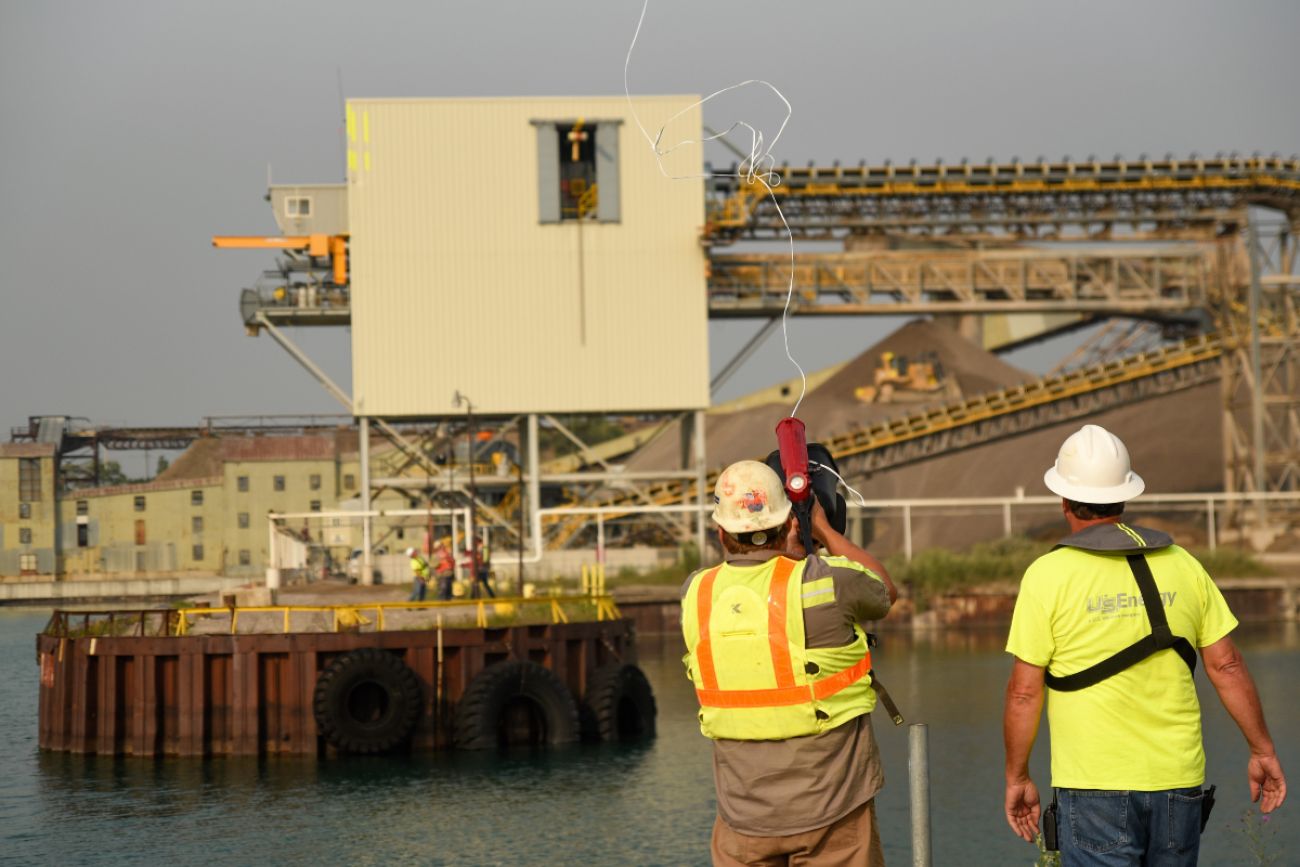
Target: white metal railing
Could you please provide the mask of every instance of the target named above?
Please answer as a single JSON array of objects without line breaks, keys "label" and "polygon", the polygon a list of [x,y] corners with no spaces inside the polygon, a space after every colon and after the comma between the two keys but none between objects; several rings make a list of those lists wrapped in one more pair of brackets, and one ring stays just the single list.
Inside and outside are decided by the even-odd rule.
[{"label": "white metal railing", "polygon": [[[1052,495],[1032,496],[1015,495],[999,497],[876,499],[848,503],[850,511],[877,517],[898,516],[902,523],[903,555],[910,561],[913,555],[914,521],[921,516],[968,516],[974,513],[1001,513],[1003,536],[1013,535],[1016,509],[1041,509],[1060,506],[1061,498]],[[1205,511],[1207,543],[1211,551],[1218,547],[1220,537],[1219,520],[1233,510],[1224,507],[1286,505],[1300,511],[1300,492],[1235,493],[1203,492],[1199,493],[1145,493],[1134,503],[1141,508],[1157,506],[1163,511]],[[712,504],[675,504],[671,505],[564,506],[538,509],[531,522],[535,550],[521,558],[523,563],[536,563],[546,556],[540,544],[542,523],[545,517],[588,515],[595,520],[597,532],[596,563],[605,563],[605,524],[609,517],[642,514],[711,514]],[[275,534],[286,520],[342,519],[348,521],[370,518],[444,517],[451,519],[454,537],[464,536],[467,554],[474,531],[469,508],[453,509],[416,509],[359,511],[343,510],[301,513],[270,513],[268,522],[272,538],[271,559],[267,571],[268,587],[278,587],[280,565],[276,560]],[[494,561],[517,563],[504,551]]]},{"label": "white metal railing", "polygon": [[[392,510],[335,510],[287,513],[268,513],[269,546],[266,573],[266,587],[273,589],[280,587],[281,570],[284,566],[280,559],[280,548],[277,541],[288,520],[319,521],[343,521],[349,524],[367,519],[402,519],[416,517],[432,520],[436,517],[449,519],[451,529],[450,533],[454,546],[457,539],[463,540],[464,549],[462,553],[466,558],[472,554],[475,531],[471,510],[467,507],[451,508],[400,509]],[[462,557],[456,555],[453,559],[456,580],[460,580]],[[362,583],[371,584],[370,575],[362,575]]]},{"label": "white metal railing", "polygon": [[[975,511],[1000,510],[1004,537],[1012,535],[1016,508],[1060,507],[1061,498],[1053,495],[1031,496],[1016,495],[998,497],[882,499],[848,503],[850,511],[864,512],[876,517],[897,513],[903,524],[903,553],[909,561],[913,555],[913,523],[920,513],[963,515]],[[1228,506],[1263,506],[1269,504],[1285,504],[1300,510],[1300,492],[1233,493],[1229,492],[1201,492],[1197,493],[1145,493],[1134,502],[1138,507],[1161,506],[1163,511],[1206,511],[1207,544],[1211,551],[1219,544],[1219,521]],[[592,515],[597,525],[597,562],[603,561],[605,544],[604,524],[607,516],[614,515],[712,512],[712,505],[690,504],[630,506],[629,505],[594,507],[574,506],[556,507],[539,510],[539,516]]]}]

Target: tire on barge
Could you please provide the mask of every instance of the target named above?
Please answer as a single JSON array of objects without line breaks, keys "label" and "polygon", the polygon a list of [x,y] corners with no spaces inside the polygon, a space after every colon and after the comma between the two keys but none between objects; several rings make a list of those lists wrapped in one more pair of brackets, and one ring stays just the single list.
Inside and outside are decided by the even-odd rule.
[{"label": "tire on barge", "polygon": [[[342,606],[370,627],[356,627],[356,619],[334,612],[330,631],[246,631],[256,612],[288,627],[291,613],[283,608],[162,610],[92,613],[56,611],[35,644],[40,671],[39,746],[46,750],[86,754],[150,756],[327,755],[343,752],[436,751],[460,745],[481,748],[522,742],[552,744],[592,737],[581,725],[576,696],[588,704],[597,673],[635,666],[635,626],[606,600],[594,620],[554,615],[549,622],[392,629],[377,606]],[[454,607],[457,603],[393,604],[393,609]],[[205,623],[229,616],[230,630],[221,621],[199,635],[191,621]],[[492,698],[461,708],[463,700],[481,693]],[[497,600],[489,605],[525,607],[525,600]],[[503,672],[519,679],[511,686]]]}]

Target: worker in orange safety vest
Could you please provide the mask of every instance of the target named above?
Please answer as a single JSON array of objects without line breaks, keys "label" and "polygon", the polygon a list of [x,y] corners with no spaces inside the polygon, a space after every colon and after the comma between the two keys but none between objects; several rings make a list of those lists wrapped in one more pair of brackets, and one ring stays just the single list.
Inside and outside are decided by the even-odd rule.
[{"label": "worker in orange safety vest", "polygon": [[836,531],[814,497],[811,534],[827,553],[804,552],[795,515],[778,474],[763,462],[741,461],[726,468],[717,481],[713,516],[726,560],[693,574],[684,585],[682,611],[688,673],[696,688],[701,732],[712,739],[718,810],[710,850],[714,865],[773,864],[801,858],[814,864],[884,864],[873,801],[884,780],[871,722],[875,700],[865,623],[885,616],[898,593],[880,561]]}]

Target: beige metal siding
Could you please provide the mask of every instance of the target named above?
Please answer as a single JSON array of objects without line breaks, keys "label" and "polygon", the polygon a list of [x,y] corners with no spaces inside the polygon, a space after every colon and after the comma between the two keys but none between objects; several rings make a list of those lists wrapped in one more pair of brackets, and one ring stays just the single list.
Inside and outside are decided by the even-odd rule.
[{"label": "beige metal siding", "polygon": [[[343,184],[317,184],[313,185],[272,185],[269,190],[274,217],[283,235],[288,236],[301,236],[315,234],[339,235],[348,233],[347,214],[347,186]],[[291,216],[287,213],[286,199],[291,197],[306,197],[311,199],[311,211],[308,217]]]},{"label": "beige metal siding", "polygon": [[[357,414],[392,417],[458,414],[452,399],[458,389],[483,413],[641,411],[699,408],[709,403],[705,258],[698,239],[705,213],[702,179],[670,180],[662,175],[623,98],[465,100],[354,100],[349,103],[349,225],[351,229],[353,387]],[[620,121],[620,223],[539,223],[536,122],[578,119]],[[644,123],[651,131],[696,100],[692,97],[650,97],[635,101]],[[664,164],[672,175],[697,175],[703,170],[700,147],[694,144],[675,152]],[[696,107],[673,124],[672,139],[700,139],[701,117]]]}]

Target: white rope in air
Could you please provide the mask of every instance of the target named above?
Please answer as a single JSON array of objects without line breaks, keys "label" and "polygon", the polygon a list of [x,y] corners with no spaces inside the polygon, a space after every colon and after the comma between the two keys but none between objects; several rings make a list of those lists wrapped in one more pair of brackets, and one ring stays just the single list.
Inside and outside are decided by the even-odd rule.
[{"label": "white rope in air", "polygon": [[[717,90],[671,116],[652,137],[645,128],[631,98],[629,82],[630,61],[644,23],[650,0],[645,0],[625,58],[624,73],[624,89],[630,113],[654,154],[657,167],[663,176],[671,180],[704,179],[715,177],[729,177],[730,173],[707,172],[683,175],[672,175],[663,164],[663,158],[682,147],[726,139],[734,130],[741,129],[749,131],[750,143],[748,155],[738,166],[735,176],[746,183],[762,185],[781,221],[788,241],[790,258],[790,276],[782,317],[783,343],[786,357],[800,374],[801,392],[789,416],[795,416],[807,391],[807,378],[804,370],[791,354],[788,333],[788,316],[794,290],[795,247],[793,234],[773,191],[783,181],[775,169],[776,162],[772,152],[792,116],[792,106],[779,89],[766,80],[750,79]],[[770,90],[785,105],[785,114],[774,136],[767,143],[763,132],[743,120],[735,121],[723,131],[697,140],[685,139],[665,147],[663,141],[667,128],[681,116],[724,94],[751,86],[758,86]]]}]

